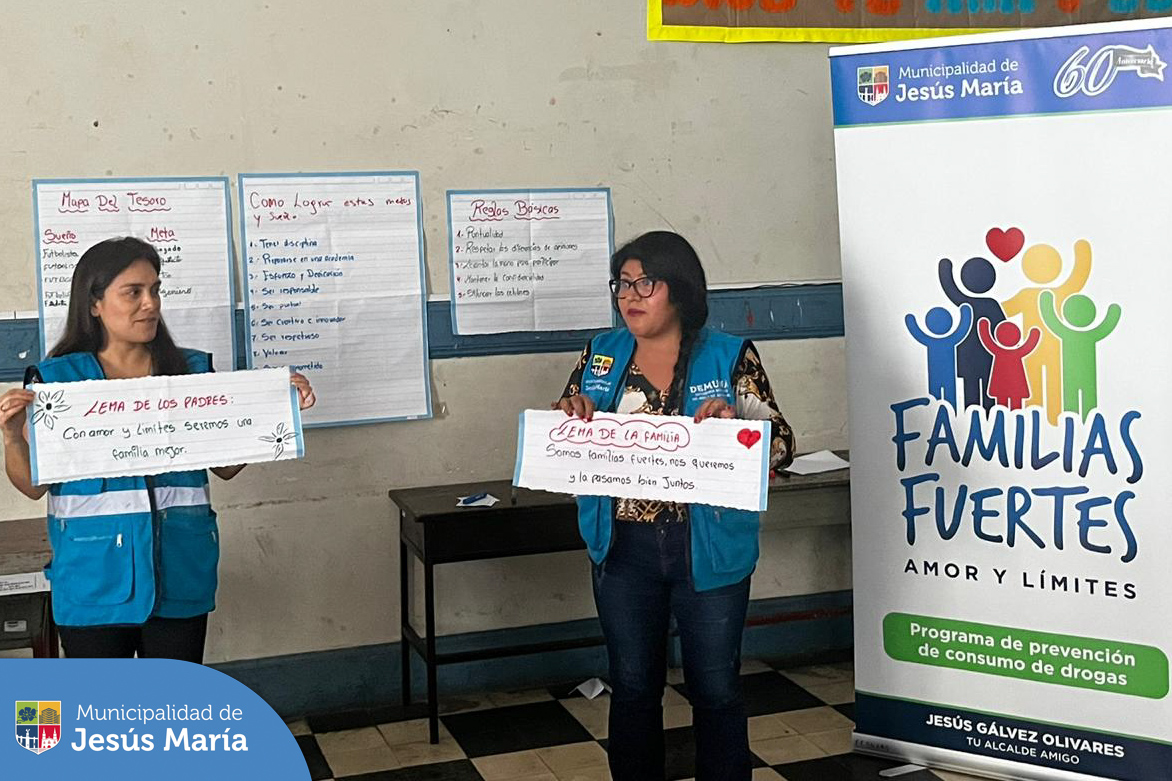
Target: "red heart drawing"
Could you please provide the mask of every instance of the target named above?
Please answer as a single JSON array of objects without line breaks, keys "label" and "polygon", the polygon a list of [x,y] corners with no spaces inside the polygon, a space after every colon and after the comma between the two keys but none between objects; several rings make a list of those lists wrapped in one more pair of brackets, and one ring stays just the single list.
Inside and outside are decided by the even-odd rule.
[{"label": "red heart drawing", "polygon": [[738,441],[747,448],[752,448],[761,438],[761,434],[759,431],[751,430],[746,428],[739,431],[737,435]]},{"label": "red heart drawing", "polygon": [[1023,232],[1017,228],[1011,228],[1005,231],[998,228],[991,228],[986,235],[986,244],[993,254],[1003,262],[1007,262],[1016,256],[1021,251],[1025,240]]}]

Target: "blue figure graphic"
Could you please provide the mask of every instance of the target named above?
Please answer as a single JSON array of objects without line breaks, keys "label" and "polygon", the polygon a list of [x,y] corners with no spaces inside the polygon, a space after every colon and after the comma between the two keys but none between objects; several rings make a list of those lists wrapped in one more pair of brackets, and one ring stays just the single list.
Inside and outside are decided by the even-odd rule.
[{"label": "blue figure graphic", "polygon": [[956,347],[969,333],[973,320],[972,307],[966,303],[960,306],[960,321],[953,330],[953,314],[941,307],[934,307],[928,311],[925,320],[928,332],[922,331],[912,313],[905,316],[905,323],[913,338],[927,348],[928,360],[928,380],[929,392],[933,397],[947,402],[956,408]]},{"label": "blue figure graphic", "polygon": [[[956,284],[951,259],[945,258],[940,260],[938,266],[939,280],[944,293],[952,303],[958,306],[966,304],[972,308],[975,319],[988,318],[993,329],[1005,319],[1000,303],[992,297],[984,296],[994,285],[996,273],[991,261],[982,257],[973,257],[962,264],[960,272],[962,287]],[[987,392],[994,357],[985,349],[974,327],[960,344],[957,353],[957,377],[963,381],[964,407],[980,406],[987,410],[992,408],[995,401]]]}]

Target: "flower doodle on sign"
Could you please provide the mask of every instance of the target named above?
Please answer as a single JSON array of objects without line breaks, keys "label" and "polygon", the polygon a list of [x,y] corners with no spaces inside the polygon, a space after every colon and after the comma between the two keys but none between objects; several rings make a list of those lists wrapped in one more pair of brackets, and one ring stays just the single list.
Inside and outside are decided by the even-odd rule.
[{"label": "flower doodle on sign", "polygon": [[590,444],[607,447],[624,448],[636,447],[644,450],[674,452],[686,448],[690,443],[690,434],[686,426],[674,421],[657,423],[647,420],[635,420],[623,422],[604,416],[598,416],[588,422],[577,419],[567,420],[548,434],[553,442],[583,445]]},{"label": "flower doodle on sign", "polygon": [[37,392],[34,405],[33,424],[43,423],[51,431],[54,427],[58,413],[67,411],[71,408],[69,404],[64,403],[64,390],[57,390],[53,392],[43,391]]},{"label": "flower doodle on sign", "polygon": [[284,422],[278,424],[273,434],[259,437],[261,441],[272,443],[274,451],[274,460],[278,459],[283,453],[286,445],[292,446],[296,440],[297,436],[296,432],[287,430]]}]

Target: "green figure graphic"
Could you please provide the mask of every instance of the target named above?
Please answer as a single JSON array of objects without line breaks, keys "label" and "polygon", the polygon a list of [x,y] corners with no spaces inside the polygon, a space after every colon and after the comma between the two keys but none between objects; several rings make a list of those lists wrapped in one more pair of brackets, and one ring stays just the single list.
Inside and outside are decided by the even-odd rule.
[{"label": "green figure graphic", "polygon": [[1095,304],[1085,295],[1079,294],[1069,297],[1062,307],[1066,323],[1057,315],[1053,291],[1042,291],[1039,297],[1040,314],[1046,326],[1061,340],[1063,407],[1064,411],[1079,414],[1084,421],[1091,410],[1097,408],[1097,368],[1096,351],[1097,343],[1110,334],[1118,324],[1123,310],[1118,304],[1111,304],[1099,326],[1091,327],[1098,315]]}]

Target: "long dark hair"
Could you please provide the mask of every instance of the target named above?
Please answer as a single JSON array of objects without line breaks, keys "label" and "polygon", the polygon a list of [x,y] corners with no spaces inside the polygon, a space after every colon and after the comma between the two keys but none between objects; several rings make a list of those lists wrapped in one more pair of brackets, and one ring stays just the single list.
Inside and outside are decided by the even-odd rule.
[{"label": "long dark hair", "polygon": [[698,255],[688,241],[677,233],[665,231],[652,231],[638,237],[619,248],[611,258],[610,270],[612,279],[619,279],[623,264],[629,260],[640,260],[645,276],[667,283],[670,300],[678,315],[682,332],[679,353],[673,372],[673,378],[665,406],[670,411],[682,405],[683,389],[692,352],[708,316],[707,289],[706,277]]},{"label": "long dark hair", "polygon": [[[133,237],[116,237],[97,243],[83,253],[74,271],[64,334],[49,353],[49,357],[57,357],[76,352],[98,353],[105,345],[106,335],[100,319],[91,313],[93,303],[103,298],[107,288],[119,274],[136,261],[145,260],[159,273],[161,266],[160,258],[155,248],[149,243]],[[150,351],[154,375],[177,375],[189,373],[185,355],[175,344],[160,315],[155,337],[147,346]]]}]

